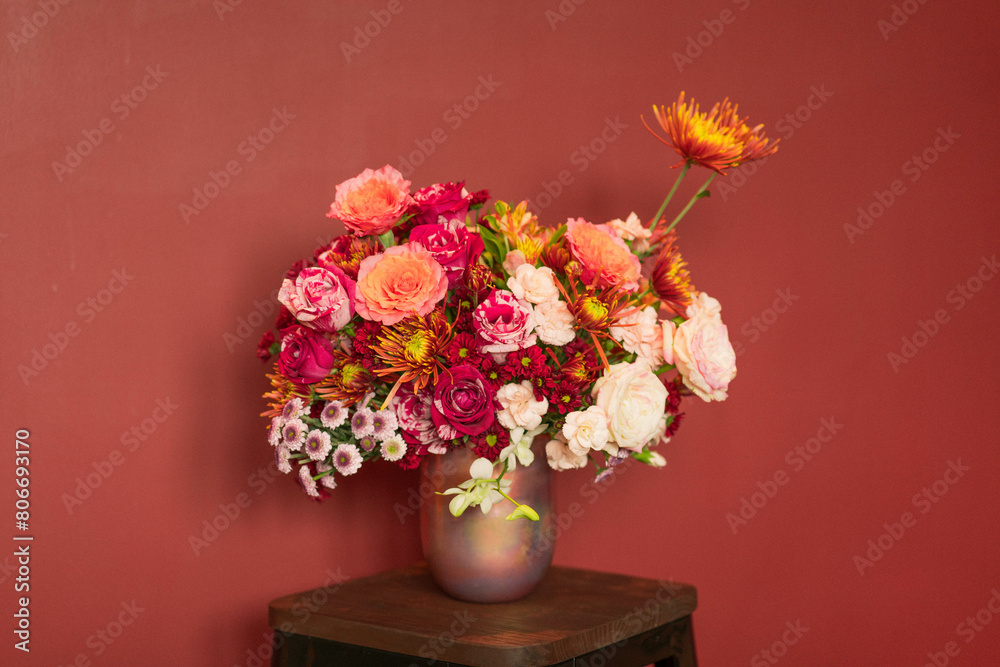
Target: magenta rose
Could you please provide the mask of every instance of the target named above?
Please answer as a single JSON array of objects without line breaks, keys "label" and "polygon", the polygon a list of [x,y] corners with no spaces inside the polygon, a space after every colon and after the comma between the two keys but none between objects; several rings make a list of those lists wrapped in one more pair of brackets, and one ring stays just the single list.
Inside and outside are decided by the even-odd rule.
[{"label": "magenta rose", "polygon": [[424,224],[413,228],[410,233],[409,241],[420,243],[445,270],[450,289],[461,282],[466,268],[477,260],[484,250],[484,243],[478,234],[470,233],[462,222],[452,221],[448,223]]},{"label": "magenta rose", "polygon": [[302,324],[319,331],[329,332],[338,331],[348,324],[355,311],[355,283],[339,268],[333,265],[322,267],[312,267],[303,269],[294,280],[285,279],[279,291],[278,299]]},{"label": "magenta rose", "polygon": [[480,352],[505,353],[527,348],[536,344],[537,336],[533,333],[536,323],[533,311],[529,304],[516,298],[514,294],[505,290],[494,290],[473,312],[473,328],[476,334]]},{"label": "magenta rose", "polygon": [[334,362],[334,347],[325,337],[306,327],[299,325],[293,325],[282,330],[281,347],[278,362],[279,372],[289,379],[300,383],[313,384],[326,377],[332,369]]},{"label": "magenta rose", "polygon": [[495,420],[495,414],[499,407],[494,396],[494,392],[482,374],[474,366],[463,364],[442,372],[435,390],[431,415],[439,433],[455,430],[455,436],[480,434],[489,428]]},{"label": "magenta rose", "polygon": [[432,224],[440,222],[440,218],[444,216],[444,221],[459,220],[463,222],[473,197],[465,190],[463,182],[456,183],[450,182],[442,184],[437,184],[421,189],[412,195],[415,204],[409,209],[416,212],[412,222],[416,225]]}]

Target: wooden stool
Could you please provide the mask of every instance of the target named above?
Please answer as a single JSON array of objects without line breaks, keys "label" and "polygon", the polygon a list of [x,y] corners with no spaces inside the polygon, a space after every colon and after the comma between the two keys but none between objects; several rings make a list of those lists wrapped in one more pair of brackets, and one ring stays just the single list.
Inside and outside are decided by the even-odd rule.
[{"label": "wooden stool", "polygon": [[536,591],[524,599],[511,603],[481,604],[463,602],[447,597],[433,582],[424,563],[277,599],[269,605],[269,625],[275,629],[272,666],[416,667],[420,665],[491,667],[584,667],[696,666],[691,615],[698,603],[693,586],[563,567],[552,567]]}]

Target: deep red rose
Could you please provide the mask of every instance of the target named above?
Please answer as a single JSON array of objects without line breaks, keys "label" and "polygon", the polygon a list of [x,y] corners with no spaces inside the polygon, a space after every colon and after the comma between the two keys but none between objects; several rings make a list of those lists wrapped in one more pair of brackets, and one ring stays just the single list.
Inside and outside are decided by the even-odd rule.
[{"label": "deep red rose", "polygon": [[281,348],[278,361],[278,371],[291,380],[307,384],[315,383],[327,376],[334,365],[334,349],[329,340],[309,328],[299,325],[294,325],[282,330]]},{"label": "deep red rose", "polygon": [[440,375],[434,394],[431,415],[440,436],[443,430],[454,429],[458,435],[478,435],[487,429],[495,421],[495,413],[499,409],[494,390],[479,371],[471,365],[463,364],[447,370]]},{"label": "deep red rose", "polygon": [[484,243],[479,235],[468,231],[463,222],[454,221],[447,223],[423,224],[415,227],[410,231],[409,241],[420,243],[445,270],[450,289],[463,281],[464,274],[468,266],[475,263],[484,250]]},{"label": "deep red rose", "polygon": [[444,217],[445,221],[458,220],[464,223],[466,214],[472,201],[472,196],[464,188],[464,182],[455,183],[451,182],[443,184],[439,183],[422,189],[413,194],[414,205],[409,209],[416,213],[411,222],[415,225],[433,224],[440,222],[440,217]]}]

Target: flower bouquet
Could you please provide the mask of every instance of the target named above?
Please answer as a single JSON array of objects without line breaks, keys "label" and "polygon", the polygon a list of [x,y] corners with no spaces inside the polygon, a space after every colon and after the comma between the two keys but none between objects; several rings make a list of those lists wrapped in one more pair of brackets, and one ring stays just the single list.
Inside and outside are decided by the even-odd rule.
[{"label": "flower bouquet", "polygon": [[[535,510],[511,497],[506,473],[517,466],[538,465],[530,444],[544,435],[545,464],[558,471],[593,466],[599,478],[630,457],[658,468],[666,464],[656,447],[672,438],[682,421],[682,400],[693,395],[705,401],[723,401],[736,372],[735,357],[716,299],[694,288],[674,227],[698,199],[708,196],[711,179],[732,168],[775,152],[760,126],[750,128],[727,100],[704,113],[682,93],[676,104],[653,109],[665,136],[645,127],[682,157],[679,176],[657,213],[646,223],[635,213],[601,224],[574,217],[557,227],[544,227],[525,201],[514,205],[499,200],[487,209],[488,191],[469,192],[461,182],[432,185],[411,193],[410,182],[391,166],[366,171],[338,185],[328,217],[339,219],[348,230],[291,267],[280,286],[277,331],[264,334],[257,351],[265,363],[276,355],[268,394],[269,439],[281,472],[294,473],[307,495],[322,500],[342,481],[380,458],[410,470],[424,459],[467,447],[477,455],[465,482],[447,491],[454,516],[478,505],[484,513],[503,499],[514,503],[508,518],[538,519]],[[695,165],[712,170],[712,175],[671,221],[663,216],[683,177]]]}]

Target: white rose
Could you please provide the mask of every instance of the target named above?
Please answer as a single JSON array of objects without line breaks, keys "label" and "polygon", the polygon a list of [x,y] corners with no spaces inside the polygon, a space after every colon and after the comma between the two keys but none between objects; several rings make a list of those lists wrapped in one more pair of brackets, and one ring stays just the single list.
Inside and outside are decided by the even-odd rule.
[{"label": "white rose", "polygon": [[651,367],[659,367],[663,362],[663,332],[658,323],[656,308],[648,306],[642,310],[634,312],[618,320],[616,324],[608,328],[610,335],[616,340],[620,342],[625,350],[636,354],[642,359],[648,362]]},{"label": "white rose", "polygon": [[548,267],[537,268],[530,264],[525,263],[516,267],[514,272],[507,282],[508,288],[519,298],[534,304],[542,304],[558,298],[559,294],[552,269]]},{"label": "white rose", "polygon": [[548,410],[548,401],[544,398],[540,401],[536,400],[532,383],[526,379],[519,384],[507,384],[499,389],[496,396],[503,409],[497,414],[497,418],[503,426],[509,429],[520,427],[529,430],[536,428],[541,424],[542,418]]},{"label": "white rose", "polygon": [[581,468],[587,466],[588,458],[586,455],[581,456],[573,453],[569,448],[567,444],[559,440],[552,440],[546,444],[545,452],[548,463],[551,468],[555,470],[565,470]]},{"label": "white rose", "polygon": [[575,318],[565,302],[555,299],[536,306],[534,312],[536,324],[535,332],[540,340],[548,345],[561,346],[566,345],[575,338],[576,332],[574,328]]},{"label": "white rose", "polygon": [[614,442],[622,448],[638,451],[656,434],[665,412],[667,390],[645,361],[640,359],[631,364],[623,363],[612,365],[594,385],[595,404],[603,409],[608,416],[608,429]]},{"label": "white rose", "polygon": [[591,406],[583,411],[577,411],[567,414],[562,432],[567,441],[569,449],[576,455],[588,455],[591,450],[598,451],[605,449],[608,445],[610,434],[608,430],[608,420],[605,412],[601,407]]},{"label": "white rose", "polygon": [[718,315],[711,316],[706,312],[702,312],[682,323],[674,334],[673,347],[675,363],[685,385],[705,401],[721,401],[727,397],[728,386],[736,374],[736,357],[734,349],[728,337],[728,330]]}]

